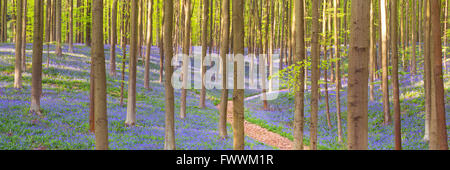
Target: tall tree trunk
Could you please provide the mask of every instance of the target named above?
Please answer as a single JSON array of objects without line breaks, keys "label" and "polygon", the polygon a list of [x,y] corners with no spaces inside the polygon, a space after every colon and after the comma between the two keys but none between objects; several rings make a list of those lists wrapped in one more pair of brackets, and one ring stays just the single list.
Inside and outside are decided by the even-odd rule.
[{"label": "tall tree trunk", "polygon": [[384,124],[387,125],[391,123],[390,107],[389,100],[389,96],[388,75],[388,57],[387,36],[387,17],[386,4],[386,0],[380,0],[380,7],[381,13],[380,17],[381,21],[381,36],[382,40],[381,43],[382,71],[382,88],[383,106],[384,120]]},{"label": "tall tree trunk", "polygon": [[175,138],[174,115],[174,92],[173,87],[171,83],[171,79],[173,72],[173,68],[171,64],[172,59],[173,55],[172,38],[173,8],[173,0],[163,0],[164,16],[164,35],[163,33],[164,39],[164,51],[166,59],[164,63],[165,73],[165,105],[165,135],[164,150],[176,150],[175,142]]},{"label": "tall tree trunk", "polygon": [[[297,150],[303,150],[304,148],[303,142],[304,124],[304,83],[305,79],[304,75],[304,70],[303,66],[299,65],[297,66],[301,67],[299,73],[296,75],[292,75],[296,78],[295,101],[294,126],[294,144],[293,148]],[[302,62],[305,60],[305,48],[304,25],[304,7],[303,0],[294,0],[292,25],[293,23],[293,38],[295,42],[295,63]]]},{"label": "tall tree trunk", "polygon": [[22,23],[23,21],[22,28],[22,33],[21,31],[22,37],[22,48],[21,46],[22,54],[22,60],[21,58],[22,64],[22,71],[25,72],[26,70],[26,49],[27,43],[26,39],[27,33],[26,35],[27,29],[27,1],[25,0],[22,5],[23,5],[23,12]]},{"label": "tall tree trunk", "polygon": [[62,38],[61,36],[62,32],[61,28],[62,29],[61,25],[62,21],[61,15],[62,17],[61,6],[61,0],[56,0],[56,48],[55,52],[57,56],[62,56],[62,46],[61,48]]},{"label": "tall tree trunk", "polygon": [[42,93],[42,61],[43,39],[43,34],[44,26],[43,28],[44,19],[43,15],[44,7],[43,1],[34,1],[34,13],[33,36],[33,49],[32,60],[31,93],[31,101],[30,112],[37,115],[41,115],[40,104],[40,100]]},{"label": "tall tree trunk", "polygon": [[[157,13],[158,21],[160,21],[160,17],[162,17],[162,19],[161,24],[158,23],[157,31],[156,31],[159,38],[158,37],[159,44],[158,42],[160,53],[160,68],[159,81],[161,84],[163,80],[164,66],[164,54],[164,43],[163,39],[164,39],[163,35],[164,23],[165,23],[164,18],[164,14],[163,10],[160,14],[160,7],[157,7]],[[160,4],[159,1],[160,0],[158,0],[158,4]],[[159,15],[161,14],[162,16]]]},{"label": "tall tree trunk", "polygon": [[368,3],[364,0],[353,0],[351,6],[351,32],[349,54],[349,71],[348,94],[347,98],[348,102],[348,149],[353,150],[368,150],[368,94],[369,62],[370,41],[370,13],[371,3]]},{"label": "tall tree trunk", "polygon": [[228,0],[223,0],[222,3],[222,37],[220,56],[222,60],[222,90],[220,107],[219,120],[219,137],[223,139],[227,137],[227,107],[228,103],[227,74],[227,55],[229,50],[228,47],[229,42],[230,20],[230,1]]},{"label": "tall tree trunk", "polygon": [[111,10],[111,28],[110,47],[110,51],[111,49],[110,56],[110,68],[109,75],[115,77],[116,75],[116,51],[117,33],[117,6],[118,0],[113,0],[113,2]]},{"label": "tall tree trunk", "polygon": [[145,64],[144,81],[144,88],[148,89],[146,90],[151,90],[149,83],[150,79],[150,61],[152,44],[152,40],[153,26],[152,28],[153,20],[153,0],[149,0],[148,3],[148,14],[147,33],[147,44],[145,60]]},{"label": "tall tree trunk", "polygon": [[311,83],[312,81],[311,90],[311,108],[310,141],[310,150],[317,150],[317,135],[318,127],[319,95],[319,85],[320,73],[319,66],[320,56],[319,35],[320,31],[319,20],[319,11],[321,0],[312,1],[312,37],[311,46],[312,44],[311,53],[312,62],[311,69]]},{"label": "tall tree trunk", "polygon": [[390,1],[390,22],[391,30],[390,28],[391,34],[391,49],[392,55],[391,53],[392,71],[392,82],[393,94],[394,116],[394,124],[395,144],[395,150],[402,150],[401,137],[401,116],[400,99],[398,69],[398,14],[398,5],[397,1]]},{"label": "tall tree trunk", "polygon": [[[324,46],[323,44],[324,52],[324,60],[327,64],[329,62],[328,59],[328,51],[327,47],[328,45],[327,41],[328,33],[326,29],[327,29],[327,12],[328,5],[327,0],[325,0],[323,6],[323,26],[322,30],[323,34],[323,38]],[[325,97],[326,109],[326,113],[328,129],[330,129],[332,128],[330,112],[329,101],[328,82],[328,64],[324,69],[324,80],[325,86],[324,84],[325,92]]]},{"label": "tall tree trunk", "polygon": [[16,88],[21,89],[22,87],[22,40],[22,33],[21,35],[22,29],[22,14],[23,16],[22,8],[23,0],[17,0],[16,3],[16,12],[17,16],[16,23],[16,27],[15,54],[15,65],[14,84],[14,88]]},{"label": "tall tree trunk", "polygon": [[431,118],[430,141],[429,150],[448,150],[448,143],[446,123],[445,100],[444,84],[443,80],[442,65],[442,45],[441,38],[440,15],[441,5],[439,0],[430,0],[431,2],[430,6],[431,10],[431,41],[430,39],[431,45],[431,77],[431,87],[432,105]]},{"label": "tall tree trunk", "polygon": [[416,11],[416,4],[417,4],[416,0],[413,0],[412,3],[412,26],[411,24],[412,30],[412,34],[411,32],[412,37],[411,41],[412,47],[411,51],[412,59],[411,57],[412,63],[411,67],[412,69],[412,74],[415,75],[416,73],[416,65],[417,67],[416,60],[416,49],[417,39],[416,41],[417,35],[416,37],[417,33],[416,31],[417,23],[416,25],[417,20]]},{"label": "tall tree trunk", "polygon": [[69,6],[69,24],[68,22],[69,28],[69,34],[68,38],[69,48],[69,52],[73,52],[73,0],[68,0]]},{"label": "tall tree trunk", "polygon": [[93,29],[92,55],[94,59],[92,65],[94,68],[94,83],[95,93],[94,97],[95,103],[95,123],[96,125],[95,134],[96,150],[108,150],[108,132],[107,109],[106,79],[105,60],[104,52],[103,35],[103,0],[94,0],[93,4],[92,31]]},{"label": "tall tree trunk", "polygon": [[91,45],[91,21],[90,23],[91,15],[91,8],[92,0],[87,0],[87,7],[86,16],[88,19],[85,26],[85,42],[88,47],[92,46]]},{"label": "tall tree trunk", "polygon": [[430,5],[429,0],[425,0],[424,5],[424,21],[425,19],[424,25],[425,29],[424,38],[424,46],[425,44],[424,53],[424,79],[425,101],[425,131],[423,139],[424,141],[429,142],[430,137],[431,109],[432,105],[431,102],[432,98],[431,93],[431,62],[430,41],[431,27],[430,23],[431,16]]},{"label": "tall tree trunk", "polygon": [[180,117],[181,119],[185,119],[186,115],[186,103],[187,91],[186,89],[191,82],[188,81],[188,77],[191,76],[188,72],[189,66],[190,66],[189,57],[188,57],[190,53],[191,25],[191,1],[189,0],[185,0],[184,7],[184,17],[185,15],[184,28],[183,46],[182,48],[184,57],[183,55],[182,76],[182,81],[183,83],[181,91],[181,100],[180,113]]},{"label": "tall tree trunk", "polygon": [[244,47],[244,37],[245,33],[244,28],[244,14],[243,16],[244,8],[244,0],[233,0],[232,5],[232,10],[233,44],[233,51],[235,56],[234,69],[234,79],[233,102],[233,145],[234,150],[244,150],[244,144],[245,146],[244,137],[244,90],[241,86],[243,83],[243,76],[238,76],[238,63],[241,62],[243,63]]},{"label": "tall tree trunk", "polygon": [[340,24],[338,18],[338,12],[339,0],[334,0],[334,17],[333,19],[335,24],[334,25],[334,37],[335,45],[334,43],[335,49],[335,65],[336,93],[336,99],[337,115],[338,141],[342,143],[342,132],[341,117],[340,96],[341,83],[340,64],[340,60],[341,60],[340,56],[340,52],[339,31],[339,26]]},{"label": "tall tree trunk", "polygon": [[127,114],[125,122],[126,126],[135,126],[136,122],[136,84],[137,62],[137,50],[138,46],[137,42],[138,32],[138,10],[139,6],[138,0],[131,0],[131,23],[130,51],[129,72],[128,87],[127,110]]},{"label": "tall tree trunk", "polygon": [[374,21],[374,0],[370,0],[370,26],[369,30],[370,32],[369,56],[369,79],[370,77],[369,91],[370,101],[374,101],[375,99],[375,92],[374,85],[376,70],[376,45],[375,41],[376,35]]},{"label": "tall tree trunk", "polygon": [[[208,21],[209,1],[210,0],[203,0],[203,14],[202,19],[203,17],[202,30],[202,37],[201,35],[202,41],[202,53],[201,64],[202,85],[200,97],[200,102],[199,104],[200,108],[204,108],[205,106],[205,99],[206,93],[205,82],[204,82],[206,70],[206,66],[203,66],[206,55],[208,46],[207,45]],[[210,20],[213,21],[213,18]]]}]

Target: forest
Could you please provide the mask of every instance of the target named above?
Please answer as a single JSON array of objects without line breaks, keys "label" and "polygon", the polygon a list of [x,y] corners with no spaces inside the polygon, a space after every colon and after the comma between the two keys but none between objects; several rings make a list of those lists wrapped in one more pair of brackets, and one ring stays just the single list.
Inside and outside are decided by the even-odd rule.
[{"label": "forest", "polygon": [[448,22],[449,0],[133,0],[0,0],[0,150],[448,150],[450,143],[450,86],[448,38],[450,34]]}]

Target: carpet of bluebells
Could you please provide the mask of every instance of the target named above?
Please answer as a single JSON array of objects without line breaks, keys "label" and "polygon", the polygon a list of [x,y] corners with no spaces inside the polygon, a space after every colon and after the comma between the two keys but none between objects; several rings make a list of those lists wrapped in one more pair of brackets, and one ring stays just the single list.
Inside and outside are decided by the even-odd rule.
[{"label": "carpet of bluebells", "polygon": [[[6,50],[14,49],[14,44],[0,44],[0,149],[72,149],[83,150],[95,148],[94,137],[88,130],[89,96],[90,48],[77,44],[73,55],[66,53],[61,57],[57,57],[50,51],[54,51],[54,46],[44,46],[43,63],[43,95],[41,99],[43,118],[38,117],[29,113],[31,90],[31,43],[27,47],[27,68],[23,75],[24,89],[18,90],[13,88],[14,64],[14,53]],[[164,86],[158,82],[159,78],[159,60],[158,49],[152,47],[151,84],[152,91],[148,91],[143,88],[143,63],[138,61],[137,93],[137,126],[132,128],[125,127],[124,123],[126,116],[126,104],[122,106],[119,105],[122,49],[117,48],[118,54],[117,77],[108,77],[108,100],[109,145],[111,149],[124,150],[154,150],[163,149],[164,143]],[[180,91],[175,90],[175,113],[176,143],[177,149],[186,150],[227,150],[232,149],[232,133],[229,125],[229,138],[222,140],[218,138],[218,112],[212,99],[206,102],[207,109],[198,109],[198,91],[189,91],[187,98],[187,119],[181,120],[178,116]],[[262,150],[276,149],[246,137],[245,149]],[[107,61],[107,70],[109,67],[109,47],[105,45],[105,54]],[[125,103],[127,95],[128,69],[125,75]],[[210,96],[220,96],[220,92],[212,91]],[[66,46],[62,52],[68,52]]]},{"label": "carpet of bluebells", "polygon": [[[402,139],[402,148],[408,150],[419,150],[428,149],[428,143],[422,140],[425,130],[425,105],[423,77],[423,69],[417,69],[421,70],[415,75],[410,74],[408,70],[405,72],[401,71],[400,78],[401,107]],[[269,102],[271,108],[267,111],[263,110],[263,105],[262,101],[258,99],[250,100],[245,102],[246,110],[246,120],[255,123],[281,135],[293,140],[294,100],[293,94],[289,92],[285,92],[280,94],[277,99]],[[336,93],[334,83],[328,84],[329,88],[329,103],[332,128],[329,129],[327,123],[324,84],[321,84],[321,96],[319,104],[318,149],[346,149],[347,113],[347,83],[344,75],[340,99],[341,99],[341,116],[343,137],[341,142],[338,141],[337,129],[336,100]],[[369,101],[369,141],[369,150],[389,150],[394,149],[394,138],[393,125],[383,126],[383,111],[381,85],[380,79],[373,83],[375,88],[375,101]],[[305,91],[305,125],[304,132],[305,144],[309,144],[310,129],[309,128],[311,107],[310,106],[310,90]],[[450,138],[450,83],[449,76],[445,73],[444,82],[446,97],[446,107],[447,129],[448,135]],[[392,96],[392,89],[390,86],[390,92]],[[311,89],[308,84],[306,89]],[[393,107],[391,98],[391,108]]]}]

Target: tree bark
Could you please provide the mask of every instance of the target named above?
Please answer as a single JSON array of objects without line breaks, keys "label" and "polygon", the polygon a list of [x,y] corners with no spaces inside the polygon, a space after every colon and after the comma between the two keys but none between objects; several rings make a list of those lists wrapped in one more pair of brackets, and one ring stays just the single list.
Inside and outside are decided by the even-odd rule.
[{"label": "tree bark", "polygon": [[[244,34],[245,36],[244,27],[244,17],[243,13],[244,9],[244,0],[233,0],[232,5],[232,10],[233,44],[233,51],[235,56],[234,69],[234,79],[233,102],[233,146],[234,150],[244,150],[244,144],[245,146],[244,137],[244,89],[238,85],[244,81],[241,79],[243,76],[238,77],[238,62],[241,62],[237,56],[244,55]],[[239,73],[240,74],[244,73]]]},{"label": "tree bark", "polygon": [[[295,102],[294,125],[294,144],[293,148],[297,150],[303,150],[304,148],[303,142],[304,124],[304,83],[305,79],[304,75],[304,67],[300,65],[299,67],[301,67],[298,75],[293,75],[297,80],[295,88]],[[292,38],[295,42],[295,65],[299,62],[303,62],[305,59],[305,48],[304,25],[304,7],[303,0],[294,0],[293,13],[292,26],[293,24],[293,38]]]},{"label": "tree bark", "polygon": [[448,150],[447,133],[446,123],[445,100],[444,84],[443,80],[442,65],[442,47],[441,36],[440,15],[441,5],[439,0],[430,0],[431,2],[431,19],[431,41],[431,68],[432,80],[431,85],[432,105],[431,118],[430,141],[429,150]]},{"label": "tree bark", "polygon": [[220,56],[222,60],[222,90],[220,107],[219,120],[219,137],[223,139],[223,138],[227,138],[227,109],[228,100],[227,77],[227,63],[226,65],[228,50],[229,52],[228,46],[229,42],[230,20],[230,1],[228,0],[223,0],[222,3],[222,37]]},{"label": "tree bark", "polygon": [[110,47],[110,51],[111,49],[110,56],[110,68],[109,75],[115,77],[116,75],[116,51],[117,33],[117,6],[118,0],[113,0],[113,2],[111,12],[111,28]]},{"label": "tree bark", "polygon": [[370,38],[370,7],[371,3],[368,3],[364,0],[353,0],[351,6],[351,33],[349,53],[349,68],[348,97],[347,95],[348,103],[348,150],[368,150],[368,94],[369,62]]},{"label": "tree bark", "polygon": [[37,115],[41,115],[40,99],[42,94],[42,61],[43,39],[43,29],[44,31],[43,22],[44,19],[43,14],[44,8],[43,1],[34,1],[34,14],[33,37],[33,49],[32,60],[31,93],[31,101],[30,112]]},{"label": "tree bark", "polygon": [[68,38],[69,48],[69,52],[73,52],[73,0],[68,0],[69,6],[69,24],[68,22],[69,28],[69,34]]},{"label": "tree bark", "polygon": [[138,46],[137,42],[138,32],[138,7],[139,9],[138,3],[139,5],[138,0],[131,0],[131,25],[130,50],[129,73],[128,87],[127,110],[127,115],[126,120],[125,122],[126,126],[135,126],[136,122],[136,84],[137,62],[137,50]]},{"label": "tree bark", "polygon": [[22,87],[22,39],[22,14],[23,16],[22,8],[23,0],[17,0],[16,3],[16,16],[17,14],[16,23],[16,29],[15,56],[15,64],[14,83],[14,88],[21,89]]},{"label": "tree bark", "polygon": [[147,33],[147,44],[145,60],[145,64],[144,81],[144,88],[148,90],[151,90],[149,83],[150,79],[150,61],[152,44],[152,40],[153,26],[152,28],[153,21],[153,17],[152,19],[153,13],[153,0],[149,0],[148,3],[148,14]]},{"label": "tree bark", "polygon": [[[205,78],[206,68],[203,64],[206,56],[208,46],[207,45],[208,22],[208,21],[209,1],[210,0],[203,0],[203,14],[202,19],[203,17],[202,30],[202,37],[201,35],[202,41],[202,54],[201,67],[202,83],[202,87],[200,93],[200,99],[199,104],[200,108],[204,108],[205,106],[205,98],[206,94],[205,81],[204,83]],[[212,18],[211,21],[213,21]]]},{"label": "tree bark", "polygon": [[[390,28],[391,34],[391,49],[392,55],[391,53],[392,71],[392,78],[393,94],[394,116],[394,125],[395,145],[395,150],[402,150],[401,137],[401,114],[399,85],[398,68],[398,12],[398,5],[397,1],[390,1],[390,22],[391,30]],[[414,47],[415,41],[413,45]]]},{"label": "tree bark", "polygon": [[164,63],[165,73],[165,131],[165,135],[164,150],[176,150],[175,142],[175,138],[174,115],[174,92],[173,87],[171,83],[171,79],[173,72],[173,68],[171,64],[172,59],[173,55],[172,39],[173,7],[173,0],[164,0],[163,4],[164,12],[164,35],[163,33],[164,39],[164,51],[166,59]]},{"label": "tree bark", "polygon": [[312,81],[311,90],[311,108],[310,139],[310,150],[317,150],[317,135],[318,127],[319,97],[319,81],[320,75],[319,64],[320,56],[319,35],[320,31],[319,24],[319,11],[321,0],[312,1],[312,35],[311,46],[312,44],[311,53],[312,62],[311,69],[311,83]]},{"label": "tree bark", "polygon": [[387,17],[386,4],[386,0],[380,0],[380,9],[381,13],[380,17],[381,23],[381,44],[382,72],[382,80],[383,106],[384,120],[384,124],[387,125],[391,123],[392,122],[390,112],[389,96],[388,77],[388,57],[387,36],[388,36],[387,29]]},{"label": "tree bark", "polygon": [[103,0],[94,0],[93,5],[92,29],[93,29],[92,55],[94,59],[94,63],[93,64],[95,77],[94,83],[95,93],[94,97],[95,103],[95,134],[96,150],[108,150],[108,132],[107,109],[106,80],[105,61],[103,39]]},{"label": "tree bark", "polygon": [[182,74],[182,83],[183,83],[181,91],[181,100],[180,113],[180,117],[181,119],[185,119],[186,115],[186,103],[187,91],[186,89],[191,82],[188,81],[188,77],[192,75],[188,74],[188,70],[190,65],[189,59],[190,49],[191,29],[191,1],[189,0],[185,0],[184,7],[184,17],[185,15],[184,27],[183,48],[182,46],[183,53],[185,56],[183,57]]},{"label": "tree bark", "polygon": [[336,99],[337,115],[338,141],[342,143],[342,132],[341,117],[340,96],[341,83],[340,64],[340,59],[341,61],[340,52],[339,31],[338,29],[340,28],[339,25],[340,25],[338,17],[338,12],[339,0],[334,0],[334,17],[333,19],[335,24],[334,25],[334,37],[335,45],[334,43],[335,49],[335,69],[336,89]]}]

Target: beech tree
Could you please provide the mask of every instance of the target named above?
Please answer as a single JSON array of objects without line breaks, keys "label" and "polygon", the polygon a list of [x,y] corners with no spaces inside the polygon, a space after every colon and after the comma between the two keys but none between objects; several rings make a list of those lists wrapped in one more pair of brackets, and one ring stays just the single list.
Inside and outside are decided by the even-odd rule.
[{"label": "beech tree", "polygon": [[176,150],[175,141],[175,137],[174,114],[174,91],[173,87],[171,83],[171,79],[173,72],[173,68],[171,64],[172,59],[173,55],[172,39],[173,7],[173,0],[163,0],[164,18],[164,31],[163,35],[164,47],[164,55],[166,58],[164,62],[165,78],[164,87],[165,85],[165,135],[164,150]]},{"label": "beech tree", "polygon": [[44,9],[44,5],[43,1],[39,1],[35,0],[34,3],[34,14],[33,37],[33,45],[32,64],[31,97],[31,101],[30,112],[37,115],[41,115],[40,99],[42,94],[42,61],[43,39],[43,34],[44,26],[43,28],[44,18],[43,14]]},{"label": "beech tree", "polygon": [[320,77],[319,64],[320,58],[319,35],[319,5],[321,2],[321,0],[312,1],[312,25],[311,56],[312,60],[311,71],[311,83],[312,81],[311,90],[311,108],[310,139],[310,149],[317,150],[317,135],[318,127],[319,95],[319,81]]},{"label": "beech tree", "polygon": [[105,62],[103,38],[103,0],[94,0],[92,8],[93,13],[92,22],[92,28],[93,32],[91,53],[94,61],[91,67],[94,67],[94,83],[95,93],[94,97],[95,105],[94,109],[95,115],[95,144],[97,150],[108,150],[108,126],[107,111],[106,76]]},{"label": "beech tree", "polygon": [[117,33],[117,6],[118,0],[113,0],[112,6],[111,9],[111,27],[110,48],[111,52],[110,53],[110,68],[109,75],[115,77],[116,75],[116,51]]},{"label": "beech tree", "polygon": [[380,8],[381,14],[380,12],[381,28],[381,47],[382,69],[382,90],[383,106],[384,120],[384,124],[387,125],[391,123],[392,122],[390,112],[389,96],[388,77],[388,63],[388,51],[387,40],[388,36],[387,27],[387,17],[386,4],[386,0],[380,0]]},{"label": "beech tree", "polygon": [[222,88],[220,108],[219,115],[219,135],[222,139],[227,137],[227,116],[228,98],[227,79],[227,72],[226,59],[229,49],[228,50],[229,44],[229,40],[230,34],[229,36],[230,28],[230,1],[228,0],[223,0],[222,3],[222,35],[221,40],[222,40],[220,52],[220,56],[222,60]]},{"label": "beech tree", "polygon": [[62,56],[62,49],[61,45],[62,41],[62,37],[61,36],[62,32],[61,28],[62,30],[61,24],[62,20],[61,18],[62,14],[61,9],[61,0],[56,0],[56,48],[55,52],[57,56]]},{"label": "beech tree", "polygon": [[153,0],[149,0],[148,3],[148,13],[147,34],[147,40],[146,44],[147,44],[145,60],[144,84],[144,88],[148,89],[146,90],[151,90],[149,83],[150,79],[150,62],[152,43],[152,35],[153,27],[152,29],[153,19]]},{"label": "beech tree", "polygon": [[131,26],[130,49],[129,72],[128,86],[127,111],[126,121],[125,122],[126,126],[135,126],[136,122],[136,85],[137,63],[137,50],[138,46],[137,42],[138,30],[138,0],[131,0]]},{"label": "beech tree", "polygon": [[[233,50],[235,58],[234,67],[234,78],[233,101],[233,146],[234,150],[244,150],[244,144],[245,146],[244,137],[244,89],[240,86],[244,81],[238,78],[238,74],[244,74],[242,73],[238,73],[238,64],[237,60],[243,59],[244,51],[244,8],[244,0],[232,0],[232,10],[233,44]],[[241,79],[244,76],[239,76]]]},{"label": "beech tree", "polygon": [[[297,150],[303,150],[304,148],[303,140],[304,126],[304,84],[305,78],[304,69],[302,65],[298,65],[301,67],[298,75],[294,75],[297,79],[295,90],[295,102],[294,125],[294,139],[293,148]],[[295,63],[297,64],[303,62],[305,59],[305,48],[304,25],[304,7],[303,0],[294,0],[292,25],[293,25],[293,39],[295,43]]]},{"label": "beech tree", "polygon": [[[398,5],[397,1],[391,1],[390,8],[390,23],[391,41],[390,39],[391,44],[392,74],[393,99],[394,109],[394,119],[395,149],[397,150],[401,150],[401,114],[400,99],[398,69],[398,19]],[[413,44],[414,52],[415,50],[415,40]],[[413,59],[414,61],[415,55],[413,51]]]},{"label": "beech tree", "polygon": [[14,81],[14,88],[21,89],[22,87],[22,45],[23,41],[21,31],[22,33],[22,18],[23,14],[22,9],[23,0],[17,0],[16,3],[16,13],[17,17],[16,22],[16,28],[17,34],[16,32],[15,49],[15,62]]},{"label": "beech tree", "polygon": [[370,35],[370,3],[367,3],[366,0],[353,0],[351,4],[351,29],[349,55],[349,84],[347,100],[348,98],[348,117],[347,115],[348,123],[348,149],[353,150],[368,150],[368,89],[369,65]]},{"label": "beech tree", "polygon": [[[199,104],[200,108],[204,108],[205,106],[206,91],[204,79],[205,79],[206,68],[203,64],[205,60],[206,55],[208,46],[207,42],[208,24],[209,0],[203,0],[203,12],[202,35],[202,63],[201,71],[202,77],[202,87],[201,91]],[[213,31],[211,30],[210,30],[211,32]]]}]

